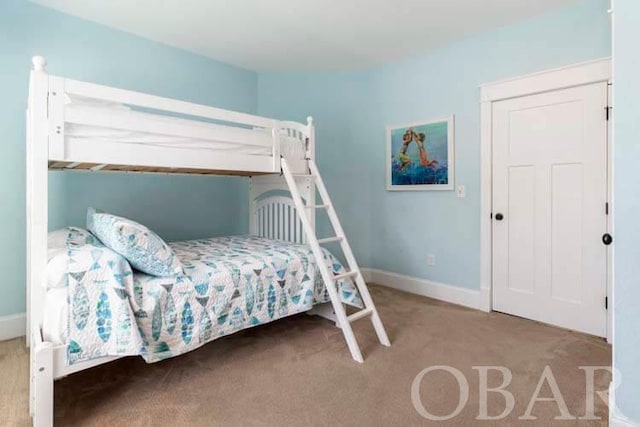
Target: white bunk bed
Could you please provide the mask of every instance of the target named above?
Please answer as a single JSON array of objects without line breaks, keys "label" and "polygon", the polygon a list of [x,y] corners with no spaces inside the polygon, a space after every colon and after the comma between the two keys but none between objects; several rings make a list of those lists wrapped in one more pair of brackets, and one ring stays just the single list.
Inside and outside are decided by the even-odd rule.
[{"label": "white bunk bed", "polygon": [[[48,170],[124,171],[146,173],[165,173],[251,176],[251,234],[310,246],[316,259],[322,259],[321,244],[339,241],[350,271],[335,277],[322,262],[317,265],[332,303],[314,307],[311,313],[333,319],[342,330],[353,358],[360,363],[363,359],[350,323],[366,316],[370,318],[381,343],[387,347],[390,343],[314,162],[314,126],[310,117],[306,124],[283,121],[52,76],[45,73],[45,59],[36,55],[31,73],[27,117],[27,341],[31,348],[30,391],[30,411],[36,427],[53,425],[53,386],[56,379],[114,360],[119,357],[104,357],[68,365],[66,347],[44,340],[42,330],[46,291],[42,286],[47,264],[48,208]],[[349,277],[354,280],[365,308],[348,316],[337,294],[336,280]],[[336,236],[318,240],[315,234],[315,209],[326,209]],[[316,205],[316,189],[323,203]]]}]

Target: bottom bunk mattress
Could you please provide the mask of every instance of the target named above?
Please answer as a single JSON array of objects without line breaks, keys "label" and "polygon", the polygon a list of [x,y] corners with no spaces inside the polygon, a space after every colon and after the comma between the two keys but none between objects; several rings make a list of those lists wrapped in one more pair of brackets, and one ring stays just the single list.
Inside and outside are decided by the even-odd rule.
[{"label": "bottom bunk mattress", "polygon": [[[183,264],[184,274],[172,277],[158,277],[132,271],[125,259],[102,245],[97,239],[89,237],[80,245],[71,232],[66,251],[68,274],[66,290],[67,307],[61,304],[60,289],[49,289],[58,293],[47,300],[56,302],[47,305],[43,333],[45,337],[59,337],[67,346],[68,364],[106,356],[140,355],[148,362],[155,362],[193,350],[208,342],[236,331],[309,310],[314,304],[328,302],[329,298],[310,247],[251,236],[235,236],[169,243]],[[360,297],[351,279],[341,279],[337,284],[341,300],[347,304],[362,308]],[[345,272],[344,267],[330,252],[324,250],[324,261],[336,275]]]}]

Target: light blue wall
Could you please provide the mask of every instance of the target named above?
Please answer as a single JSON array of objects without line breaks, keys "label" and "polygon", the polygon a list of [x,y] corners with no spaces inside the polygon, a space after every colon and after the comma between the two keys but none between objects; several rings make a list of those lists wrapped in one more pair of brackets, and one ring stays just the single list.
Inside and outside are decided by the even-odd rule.
[{"label": "light blue wall", "polygon": [[[316,125],[316,149],[317,161],[324,180],[355,254],[361,265],[369,265],[371,235],[370,170],[371,139],[363,138],[363,133],[369,135],[371,130],[366,126],[369,116],[368,95],[370,87],[369,74],[353,73],[317,74],[311,73],[265,73],[259,75],[259,110],[261,114],[292,120],[305,121],[307,115],[313,115]],[[318,229],[321,236],[332,235],[327,226],[323,212],[318,212]]]},{"label": "light blue wall", "polygon": [[[0,105],[0,224],[4,225],[0,244],[0,316],[25,312],[25,111],[28,89],[28,78],[32,54],[43,54],[49,62],[48,71],[53,74],[247,112],[257,112],[257,73],[226,65],[215,61],[97,25],[19,0],[3,0],[0,4],[0,86],[3,100]],[[50,226],[55,228],[70,224],[83,225],[86,206],[92,205],[140,220],[169,240],[246,232],[248,228],[248,187],[246,179],[177,176],[75,173],[50,172]]]},{"label": "light blue wall", "polygon": [[[5,0],[0,7],[0,83],[6,101],[0,104],[0,134],[2,138],[0,177],[0,223],[9,225],[0,244],[0,268],[5,278],[0,285],[4,296],[0,301],[0,316],[24,311],[24,112],[30,56],[36,53],[47,56],[50,73],[238,110],[303,121],[310,114],[316,117],[319,165],[361,264],[469,288],[479,287],[479,84],[506,77],[609,55],[609,31],[605,0],[585,0],[543,16],[453,44],[435,52],[374,70],[342,73],[263,73],[259,75],[17,0]],[[247,231],[247,184],[243,179],[59,173],[51,173],[51,227],[83,223],[84,209],[90,204],[141,220],[170,240]],[[388,125],[442,116],[456,113],[456,183],[467,186],[467,199],[457,199],[453,193],[388,193],[384,191],[384,127]],[[437,267],[426,267],[426,253],[437,255]]]},{"label": "light blue wall", "polygon": [[616,393],[616,403],[622,415],[631,418],[640,424],[640,353],[640,221],[640,175],[637,168],[640,163],[640,58],[638,47],[640,36],[640,3],[636,0],[615,0],[614,54],[614,185],[615,206],[614,215],[615,238],[614,243],[615,282],[614,287],[614,367],[620,371],[622,383]]},{"label": "light blue wall", "polygon": [[[319,164],[351,242],[362,265],[468,288],[479,288],[480,206],[480,128],[479,84],[610,55],[610,28],[607,14],[608,0],[584,0],[534,19],[455,43],[437,51],[372,70],[350,73],[260,73],[259,78],[259,114],[299,119],[311,113],[316,119]],[[466,185],[467,198],[458,200],[453,192],[385,192],[385,126],[442,117],[451,114],[456,114],[456,184]],[[436,254],[436,267],[426,266],[427,253]]]}]

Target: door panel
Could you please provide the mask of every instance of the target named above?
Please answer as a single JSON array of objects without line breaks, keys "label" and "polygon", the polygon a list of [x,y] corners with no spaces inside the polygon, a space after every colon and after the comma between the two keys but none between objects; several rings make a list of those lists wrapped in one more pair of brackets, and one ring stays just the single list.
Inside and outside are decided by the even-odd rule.
[{"label": "door panel", "polygon": [[582,191],[573,191],[573,189],[583,189],[583,164],[557,164],[552,166],[552,196],[551,253],[552,272],[551,283],[551,297],[557,300],[581,304],[583,279],[582,274],[584,270],[582,248],[584,240],[583,231],[582,210],[583,204]]},{"label": "door panel", "polygon": [[535,237],[534,228],[529,225],[535,220],[535,168],[531,166],[516,166],[509,169],[509,219],[508,224],[510,256],[508,285],[511,290],[533,294],[535,290]]},{"label": "door panel", "polygon": [[493,294],[495,310],[601,336],[606,335],[606,314],[604,306],[606,291],[606,249],[599,238],[606,232],[607,128],[604,108],[607,104],[607,83],[600,83],[497,102],[493,104],[493,213],[503,213],[504,219],[493,223]]}]

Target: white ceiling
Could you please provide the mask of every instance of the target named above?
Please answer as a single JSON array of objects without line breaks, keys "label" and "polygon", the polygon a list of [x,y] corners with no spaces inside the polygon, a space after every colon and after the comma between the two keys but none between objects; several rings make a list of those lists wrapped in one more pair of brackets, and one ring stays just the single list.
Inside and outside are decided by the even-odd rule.
[{"label": "white ceiling", "polygon": [[150,39],[253,70],[344,70],[370,67],[414,55],[489,29],[531,17],[553,8],[572,2],[572,0],[30,0],[35,3]]}]

